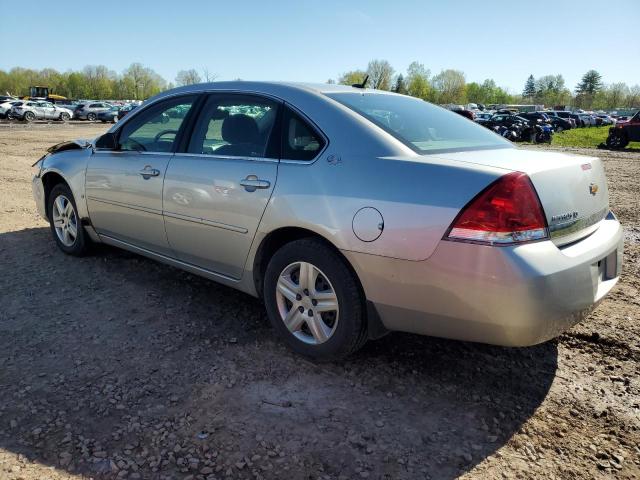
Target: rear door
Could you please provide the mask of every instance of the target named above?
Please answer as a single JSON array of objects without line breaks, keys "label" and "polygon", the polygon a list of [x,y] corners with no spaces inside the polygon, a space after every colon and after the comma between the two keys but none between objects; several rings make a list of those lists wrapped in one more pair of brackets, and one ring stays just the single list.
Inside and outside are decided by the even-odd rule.
[{"label": "rear door", "polygon": [[178,153],[172,158],[165,177],[163,199],[166,232],[175,256],[185,262],[236,279],[241,277],[247,256],[263,213],[270,198],[277,179],[280,143],[279,128],[280,102],[263,96],[232,93],[217,93],[209,95],[196,123],[189,142],[184,145],[184,153]]},{"label": "rear door", "polygon": [[95,150],[89,161],[86,173],[86,198],[92,224],[99,234],[154,252],[167,255],[171,254],[167,241],[162,214],[162,196],[163,180],[168,164],[185,123],[185,116],[174,118],[164,124],[161,120],[165,112],[180,105],[188,113],[196,100],[197,95],[187,95],[164,100],[147,108],[124,124],[117,132],[118,145],[115,150]]}]

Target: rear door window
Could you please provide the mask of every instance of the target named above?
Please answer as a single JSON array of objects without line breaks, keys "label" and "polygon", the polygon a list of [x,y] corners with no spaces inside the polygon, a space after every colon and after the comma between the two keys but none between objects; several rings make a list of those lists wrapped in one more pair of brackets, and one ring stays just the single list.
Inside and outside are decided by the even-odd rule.
[{"label": "rear door window", "polygon": [[278,154],[277,141],[272,141],[272,136],[278,115],[279,102],[256,95],[226,93],[210,95],[201,113],[188,147],[188,153],[208,155],[216,155],[230,157],[277,158]]}]

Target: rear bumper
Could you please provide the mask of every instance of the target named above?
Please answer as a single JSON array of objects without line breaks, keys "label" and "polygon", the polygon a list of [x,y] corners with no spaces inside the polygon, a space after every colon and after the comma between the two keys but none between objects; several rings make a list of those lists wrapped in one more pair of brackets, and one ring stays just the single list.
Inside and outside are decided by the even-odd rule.
[{"label": "rear bumper", "polygon": [[558,248],[550,240],[513,247],[492,247],[463,243],[442,241],[428,261],[414,262],[350,252],[344,252],[358,273],[368,300],[374,305],[386,329],[507,346],[524,346],[536,344],[553,338],[580,321],[598,304],[617,282],[621,272],[623,242],[622,227],[611,214],[592,235],[570,246]]}]

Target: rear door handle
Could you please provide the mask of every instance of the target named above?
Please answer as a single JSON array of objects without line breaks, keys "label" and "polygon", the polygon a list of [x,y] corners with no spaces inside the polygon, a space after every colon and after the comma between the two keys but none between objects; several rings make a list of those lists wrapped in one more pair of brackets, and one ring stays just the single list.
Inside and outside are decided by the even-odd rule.
[{"label": "rear door handle", "polygon": [[265,180],[260,179],[255,175],[248,175],[246,178],[240,181],[240,185],[244,186],[246,191],[251,192],[255,191],[257,189],[266,189],[270,187],[270,182]]},{"label": "rear door handle", "polygon": [[160,175],[160,171],[157,169],[152,168],[150,165],[146,165],[143,169],[139,171],[140,176],[141,174],[146,180],[150,177],[155,177]]}]

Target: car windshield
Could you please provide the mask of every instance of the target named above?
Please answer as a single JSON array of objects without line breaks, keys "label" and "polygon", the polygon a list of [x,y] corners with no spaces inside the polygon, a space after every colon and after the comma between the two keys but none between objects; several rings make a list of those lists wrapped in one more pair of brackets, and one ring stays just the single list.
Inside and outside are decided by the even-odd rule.
[{"label": "car windshield", "polygon": [[327,96],[341,103],[377,125],[418,153],[435,153],[483,149],[512,148],[510,143],[494,133],[462,116],[418,99],[406,96],[372,93],[328,93]]}]

